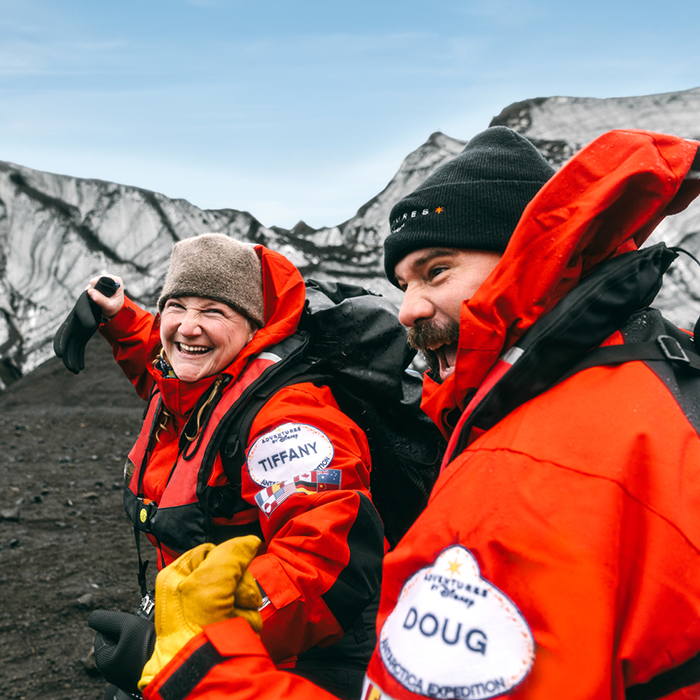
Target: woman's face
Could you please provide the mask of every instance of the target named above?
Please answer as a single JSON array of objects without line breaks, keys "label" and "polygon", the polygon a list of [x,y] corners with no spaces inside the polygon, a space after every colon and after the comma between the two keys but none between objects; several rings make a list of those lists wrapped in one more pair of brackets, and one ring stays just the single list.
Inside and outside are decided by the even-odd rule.
[{"label": "woman's face", "polygon": [[255,330],[247,318],[224,303],[198,297],[179,297],[167,300],[162,311],[160,334],[163,347],[176,376],[184,382],[194,382],[206,377],[216,375],[229,365],[255,334]]}]

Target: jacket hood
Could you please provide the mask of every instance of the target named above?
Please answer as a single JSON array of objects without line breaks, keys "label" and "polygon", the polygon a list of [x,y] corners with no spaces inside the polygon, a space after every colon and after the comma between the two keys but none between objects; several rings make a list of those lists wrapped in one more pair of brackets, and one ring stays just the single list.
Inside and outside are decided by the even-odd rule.
[{"label": "jacket hood", "polygon": [[[297,329],[305,303],[305,285],[300,272],[286,257],[261,245],[257,245],[254,250],[261,260],[263,292],[265,311],[265,324],[222,373],[237,377],[251,358],[293,334]],[[176,378],[164,378],[159,371],[153,369],[149,361],[148,367],[158,386],[167,408],[181,416],[187,415],[199,398],[215,381],[217,377],[207,377],[193,383],[183,382]],[[160,316],[156,316],[149,345],[148,360],[154,359],[160,350]]]},{"label": "jacket hood", "polygon": [[462,411],[496,361],[540,318],[603,262],[622,253],[637,250],[665,216],[682,211],[700,192],[700,180],[684,180],[698,151],[698,142],[661,134],[636,130],[617,130],[604,134],[579,152],[542,188],[526,208],[498,265],[473,296],[462,304],[459,341],[455,370],[441,385],[425,376],[422,407],[447,437],[454,425],[451,413],[456,409]]}]

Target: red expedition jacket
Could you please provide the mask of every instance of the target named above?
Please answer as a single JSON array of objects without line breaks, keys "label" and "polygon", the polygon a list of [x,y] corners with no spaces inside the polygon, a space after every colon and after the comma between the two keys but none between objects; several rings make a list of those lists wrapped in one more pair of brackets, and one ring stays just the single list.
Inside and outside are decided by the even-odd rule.
[{"label": "red expedition jacket", "polygon": [[[441,385],[426,380],[423,406],[448,436],[456,410],[463,415],[447,453],[452,455],[435,486],[427,508],[384,563],[377,646],[368,669],[362,700],[451,698],[624,699],[626,688],[644,683],[700,652],[700,451],[698,398],[700,378],[665,362],[632,361],[613,366],[592,366],[535,392],[535,380],[549,371],[547,361],[526,365],[532,347],[549,350],[551,363],[589,333],[592,346],[635,343],[664,335],[683,345],[683,334],[645,307],[658,288],[641,288],[656,252],[636,249],[665,215],[681,210],[698,192],[698,181],[683,181],[696,155],[698,143],[648,132],[620,131],[605,134],[579,153],[544,187],[527,208],[500,263],[474,296],[463,304],[456,372]],[[146,689],[146,699],[165,698],[171,689],[191,698],[328,698],[322,690],[278,675],[248,626],[239,619],[208,627],[185,647]],[[502,415],[492,407],[512,400],[504,383],[531,397]],[[203,660],[198,676],[186,688],[182,681],[195,659]]]},{"label": "red expedition jacket", "polygon": [[[135,524],[145,530],[159,552],[159,568],[202,541],[222,539],[261,529],[264,542],[250,569],[269,600],[262,610],[264,624],[263,643],[275,662],[290,664],[296,655],[318,644],[325,646],[339,640],[378,593],[384,546],[382,524],[371,502],[369,491],[370,456],[365,433],[339,409],[329,389],[305,382],[279,390],[260,411],[252,424],[235,512],[221,513],[210,502],[203,511],[203,479],[209,494],[217,495],[227,484],[219,454],[212,455],[204,472],[201,457],[210,453],[206,447],[217,426],[216,412],[202,431],[202,439],[182,450],[181,432],[192,409],[218,378],[212,376],[193,384],[165,377],[152,364],[159,351],[159,320],[127,299],[121,311],[101,331],[113,346],[114,356],[141,396],[150,399],[149,412],[127,466],[125,504]],[[262,262],[266,323],[222,374],[224,388],[219,404],[233,403],[242,389],[273,361],[263,351],[295,333],[305,301],[305,287],[299,272],[285,257],[261,246],[255,247]],[[172,416],[167,429],[148,439],[159,413],[160,400]],[[331,477],[328,490],[314,479],[319,468]],[[213,520],[214,536],[204,521],[203,512]],[[303,472],[311,472],[301,485],[293,479]],[[271,493],[281,481],[288,488]]]}]

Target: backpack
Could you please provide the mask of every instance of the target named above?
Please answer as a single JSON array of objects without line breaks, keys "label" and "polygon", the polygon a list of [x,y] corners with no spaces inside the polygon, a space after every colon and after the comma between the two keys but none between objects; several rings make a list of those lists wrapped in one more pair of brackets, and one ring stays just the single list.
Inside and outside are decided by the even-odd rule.
[{"label": "backpack", "polygon": [[329,387],[341,410],[362,428],[367,436],[372,462],[370,485],[373,502],[384,524],[385,535],[392,549],[426,506],[431,489],[439,473],[445,442],[438,429],[420,409],[422,376],[408,367],[416,353],[406,343],[407,331],[399,322],[396,308],[385,298],[352,284],[308,280],[306,284],[307,301],[299,328],[293,336],[265,351],[282,357],[273,370],[260,378],[221,430],[223,437],[219,450],[227,478],[234,488],[240,484],[251,425],[264,404],[282,387],[308,382]]}]

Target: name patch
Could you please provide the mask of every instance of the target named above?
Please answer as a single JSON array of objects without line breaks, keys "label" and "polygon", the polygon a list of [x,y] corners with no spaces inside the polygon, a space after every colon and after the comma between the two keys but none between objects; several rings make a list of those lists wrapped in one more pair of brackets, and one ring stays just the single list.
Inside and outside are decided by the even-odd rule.
[{"label": "name patch", "polygon": [[455,544],[443,551],[432,565],[417,572],[404,585],[395,608],[386,620],[380,633],[379,648],[384,666],[399,683],[413,693],[431,698],[452,699],[483,699],[496,697],[509,692],[521,683],[531,670],[535,654],[534,639],[527,623],[515,604],[501,591],[481,576],[477,562],[467,549]]},{"label": "name patch", "polygon": [[285,423],[258,438],[249,449],[247,459],[247,469],[252,480],[265,488],[290,479],[295,476],[325,468],[331,463],[334,453],[334,447],[330,440],[322,431],[311,425],[295,423]]}]

